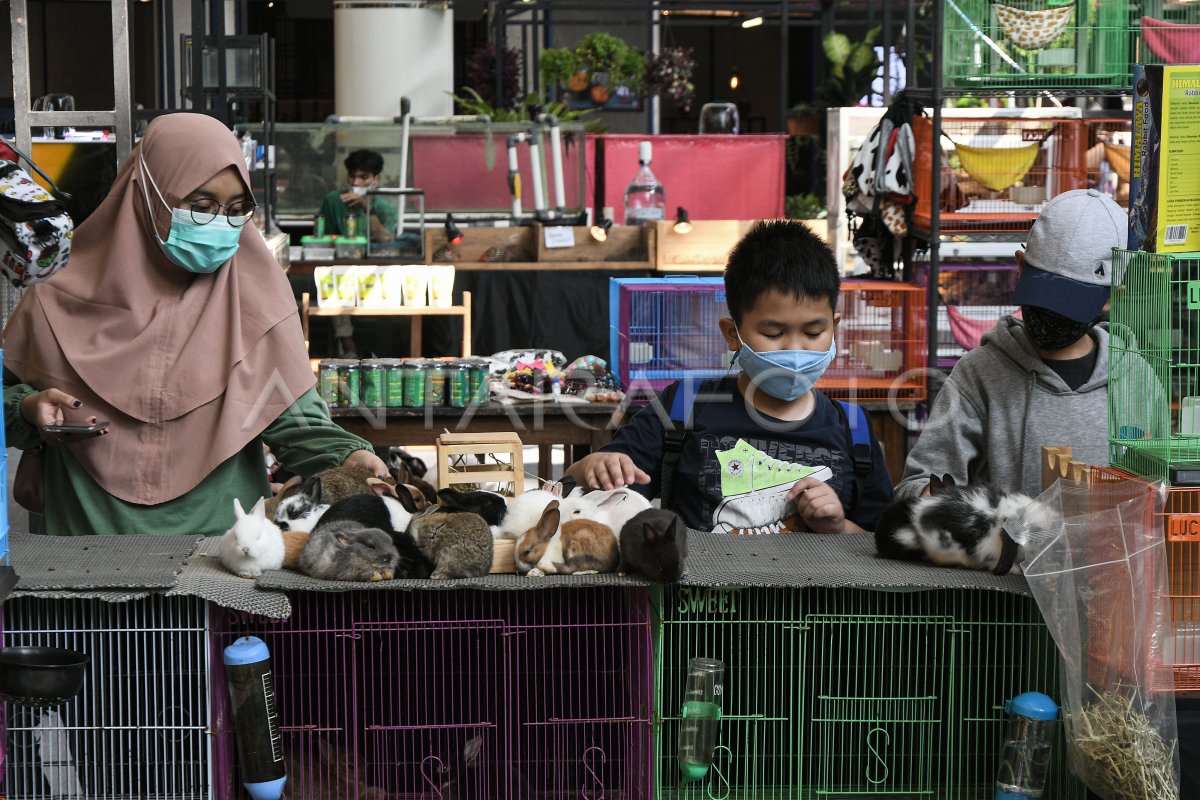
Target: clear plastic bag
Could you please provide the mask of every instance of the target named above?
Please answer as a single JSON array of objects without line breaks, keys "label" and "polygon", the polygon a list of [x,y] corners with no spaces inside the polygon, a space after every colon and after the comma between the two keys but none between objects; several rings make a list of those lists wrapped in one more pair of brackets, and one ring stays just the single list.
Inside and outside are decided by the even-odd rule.
[{"label": "clear plastic bag", "polygon": [[1100,482],[1090,487],[1059,481],[1038,498],[1050,514],[1027,515],[1008,532],[1026,550],[1022,568],[1060,654],[1063,720],[1072,772],[1105,800],[1170,800],[1179,796],[1179,759],[1173,676],[1168,648],[1171,626],[1167,588],[1167,561],[1162,532],[1156,524],[1161,495],[1142,482],[1129,481]]}]

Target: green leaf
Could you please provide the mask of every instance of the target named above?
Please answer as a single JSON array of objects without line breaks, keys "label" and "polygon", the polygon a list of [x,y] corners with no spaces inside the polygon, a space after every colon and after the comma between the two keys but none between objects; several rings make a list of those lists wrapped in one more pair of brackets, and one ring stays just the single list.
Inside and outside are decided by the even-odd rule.
[{"label": "green leaf", "polygon": [[822,44],[826,57],[836,69],[844,65],[851,52],[851,42],[846,35],[833,31],[824,37]]},{"label": "green leaf", "polygon": [[863,40],[863,43],[869,46],[872,46],[881,32],[881,26],[876,26],[868,31]]},{"label": "green leaf", "polygon": [[852,73],[856,74],[869,70],[873,72],[880,63],[876,57],[876,53],[869,45],[862,43],[857,43],[853,48],[845,67]]}]

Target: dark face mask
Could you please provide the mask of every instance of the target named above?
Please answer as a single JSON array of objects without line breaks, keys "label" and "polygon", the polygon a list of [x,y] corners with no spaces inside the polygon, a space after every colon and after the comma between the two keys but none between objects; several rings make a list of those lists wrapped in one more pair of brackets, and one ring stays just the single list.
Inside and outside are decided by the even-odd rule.
[{"label": "dark face mask", "polygon": [[1057,350],[1072,344],[1086,334],[1096,322],[1095,320],[1087,322],[1078,322],[1046,309],[1033,306],[1021,306],[1022,316],[1027,336],[1038,350]]}]

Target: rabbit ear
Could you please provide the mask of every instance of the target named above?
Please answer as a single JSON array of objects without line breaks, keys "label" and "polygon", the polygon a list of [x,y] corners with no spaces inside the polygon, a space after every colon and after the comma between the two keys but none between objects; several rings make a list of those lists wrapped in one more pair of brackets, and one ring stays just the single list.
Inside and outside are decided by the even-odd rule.
[{"label": "rabbit ear", "polygon": [[265,518],[265,498],[260,497],[250,511],[250,515],[257,517]]},{"label": "rabbit ear", "polygon": [[366,483],[377,496],[389,496],[399,500],[398,494],[394,486],[379,478],[372,477],[367,479]]},{"label": "rabbit ear", "polygon": [[597,504],[595,508],[599,509],[609,507],[625,501],[629,492],[624,490],[619,490],[611,493]]},{"label": "rabbit ear", "polygon": [[419,511],[415,500],[411,493],[406,489],[399,491],[393,490],[391,496],[398,501],[405,511],[411,514],[417,514]]},{"label": "rabbit ear", "polygon": [[440,505],[457,510],[462,509],[461,497],[462,499],[462,493],[456,490],[449,488],[445,488],[437,491],[436,495]]},{"label": "rabbit ear", "polygon": [[559,527],[561,515],[556,501],[552,501],[550,505],[546,508],[538,522],[537,531],[539,540],[546,541],[553,537]]},{"label": "rabbit ear", "polygon": [[656,530],[653,526],[644,522],[643,527],[644,539],[646,543],[653,544],[657,541],[660,535],[660,532]]},{"label": "rabbit ear", "polygon": [[482,736],[477,736],[465,742],[462,752],[463,765],[468,768],[474,767],[480,756],[483,748],[484,741]]},{"label": "rabbit ear", "polygon": [[317,476],[312,476],[303,480],[301,487],[302,492],[311,498],[314,503],[321,503],[321,481]]},{"label": "rabbit ear", "polygon": [[350,538],[347,534],[343,532],[338,532],[334,537],[338,543],[342,546],[349,546],[351,542]]},{"label": "rabbit ear", "polygon": [[233,502],[235,514],[237,519],[241,519],[247,516],[240,502],[239,498],[233,498]]},{"label": "rabbit ear", "polygon": [[675,541],[679,532],[679,530],[682,526],[682,521],[677,515],[666,528],[662,536],[668,541]]}]

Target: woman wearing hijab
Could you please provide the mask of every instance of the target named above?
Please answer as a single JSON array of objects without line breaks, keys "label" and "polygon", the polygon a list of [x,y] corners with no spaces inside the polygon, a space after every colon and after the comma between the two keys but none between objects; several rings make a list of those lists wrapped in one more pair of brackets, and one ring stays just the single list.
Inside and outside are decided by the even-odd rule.
[{"label": "woman wearing hijab", "polygon": [[[293,471],[306,475],[340,464],[366,467],[381,475],[387,470],[366,441],[335,426],[317,392],[290,286],[250,219],[254,206],[242,152],[234,136],[218,121],[200,114],[178,113],[156,118],[123,166],[105,201],[75,233],[69,267],[51,280],[26,291],[4,333],[4,406],[7,443],[26,451],[45,442],[43,532],[57,535],[146,533],[219,534],[233,523],[232,497],[247,507],[269,491],[263,456],[263,441]],[[107,436],[68,437],[43,431],[44,424],[108,420]]]}]

